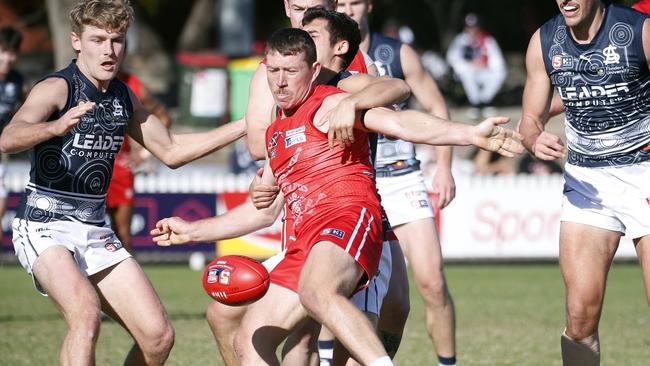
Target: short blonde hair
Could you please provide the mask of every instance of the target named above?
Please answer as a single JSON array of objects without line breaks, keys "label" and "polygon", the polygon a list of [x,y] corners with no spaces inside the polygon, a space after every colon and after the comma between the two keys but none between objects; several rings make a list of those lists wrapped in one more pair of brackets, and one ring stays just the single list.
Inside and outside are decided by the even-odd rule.
[{"label": "short blonde hair", "polygon": [[108,31],[119,33],[126,33],[134,18],[134,11],[130,4],[129,0],[80,0],[73,8],[70,12],[69,16],[73,33],[74,32],[80,37],[84,26],[89,25],[104,29]]}]

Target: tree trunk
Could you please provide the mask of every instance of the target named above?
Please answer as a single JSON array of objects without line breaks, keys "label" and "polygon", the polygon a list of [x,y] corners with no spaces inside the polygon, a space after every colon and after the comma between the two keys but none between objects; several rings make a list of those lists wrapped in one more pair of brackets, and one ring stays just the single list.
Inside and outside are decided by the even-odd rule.
[{"label": "tree trunk", "polygon": [[56,71],[68,65],[71,59],[76,57],[70,42],[70,34],[71,30],[69,18],[70,9],[76,4],[77,0],[46,0],[48,19],[53,40],[55,67]]}]

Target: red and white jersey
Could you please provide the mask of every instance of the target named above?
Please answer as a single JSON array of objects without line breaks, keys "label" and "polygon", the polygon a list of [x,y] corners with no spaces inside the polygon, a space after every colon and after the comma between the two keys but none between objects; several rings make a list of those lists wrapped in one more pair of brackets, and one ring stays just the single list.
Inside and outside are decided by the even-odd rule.
[{"label": "red and white jersey", "polygon": [[353,74],[359,73],[364,74],[368,74],[367,64],[366,63],[366,59],[361,49],[359,49],[355,56],[353,60],[347,68],[346,70]]},{"label": "red and white jersey", "polygon": [[360,202],[379,206],[379,200],[374,181],[374,170],[370,161],[368,145],[368,134],[355,129],[355,143],[344,148],[336,147],[329,149],[327,135],[316,128],[313,123],[314,116],[327,96],[343,92],[335,87],[319,85],[293,115],[275,120],[266,131],[267,152],[273,173],[284,195],[287,206],[291,211],[287,216],[293,216],[296,235],[300,235],[300,226],[310,217],[327,208]]}]

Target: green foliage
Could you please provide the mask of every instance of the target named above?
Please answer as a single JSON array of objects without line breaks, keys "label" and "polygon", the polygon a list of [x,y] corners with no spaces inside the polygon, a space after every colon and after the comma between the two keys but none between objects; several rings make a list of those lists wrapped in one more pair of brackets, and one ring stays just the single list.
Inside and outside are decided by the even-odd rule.
[{"label": "green foliage", "polygon": [[[560,365],[559,336],[564,326],[564,289],[557,265],[463,265],[453,264],[446,267],[448,282],[456,305],[458,357],[460,365]],[[29,278],[20,267],[12,265],[0,266],[0,365],[48,365],[56,363],[60,343],[66,331],[64,322],[48,299],[37,294]],[[643,285],[638,265],[615,264],[610,274],[600,331],[603,352],[602,365],[646,366],[650,355],[650,314],[643,291]],[[203,292],[200,281],[200,273],[191,271],[187,266],[146,266],[145,270],[152,280],[169,312],[176,331],[176,343],[167,365],[179,365],[222,364],[203,313],[210,300]],[[397,365],[422,365],[435,363],[435,354],[424,328],[425,321],[422,302],[414,286],[411,286],[411,312],[403,342],[396,359]],[[113,321],[103,322],[97,350],[97,365],[116,365],[121,363],[131,345],[131,340],[127,333]]]}]

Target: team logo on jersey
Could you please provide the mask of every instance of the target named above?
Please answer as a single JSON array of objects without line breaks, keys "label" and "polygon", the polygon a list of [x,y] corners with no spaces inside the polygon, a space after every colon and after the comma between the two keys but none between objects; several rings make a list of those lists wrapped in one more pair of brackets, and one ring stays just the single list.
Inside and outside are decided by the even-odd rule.
[{"label": "team logo on jersey", "polygon": [[617,47],[614,47],[616,46],[609,44],[611,45],[603,49],[603,54],[605,57],[604,64],[607,65],[614,64],[618,64],[620,59],[620,55],[616,52]]},{"label": "team logo on jersey", "polygon": [[284,140],[285,142],[285,147],[288,148],[292,146],[297,144],[306,142],[305,129],[305,125],[297,128],[286,131],[286,136]]},{"label": "team logo on jersey", "polygon": [[274,158],[276,154],[277,140],[279,136],[279,132],[274,132],[270,138],[267,148],[268,154],[269,154],[269,158],[272,159]]},{"label": "team logo on jersey", "polygon": [[114,98],[112,103],[113,109],[113,116],[116,117],[122,117],[124,116],[123,111],[124,109],[117,98]]},{"label": "team logo on jersey", "polygon": [[345,231],[338,229],[330,228],[326,228],[321,232],[321,236],[329,235],[334,236],[340,239],[343,239],[345,236]]},{"label": "team logo on jersey", "polygon": [[123,247],[121,243],[119,242],[110,242],[105,244],[105,249],[109,252],[114,252],[122,248]]},{"label": "team logo on jersey", "polygon": [[558,69],[568,69],[573,68],[573,57],[569,56],[555,55],[552,59],[552,67],[557,70]]}]

